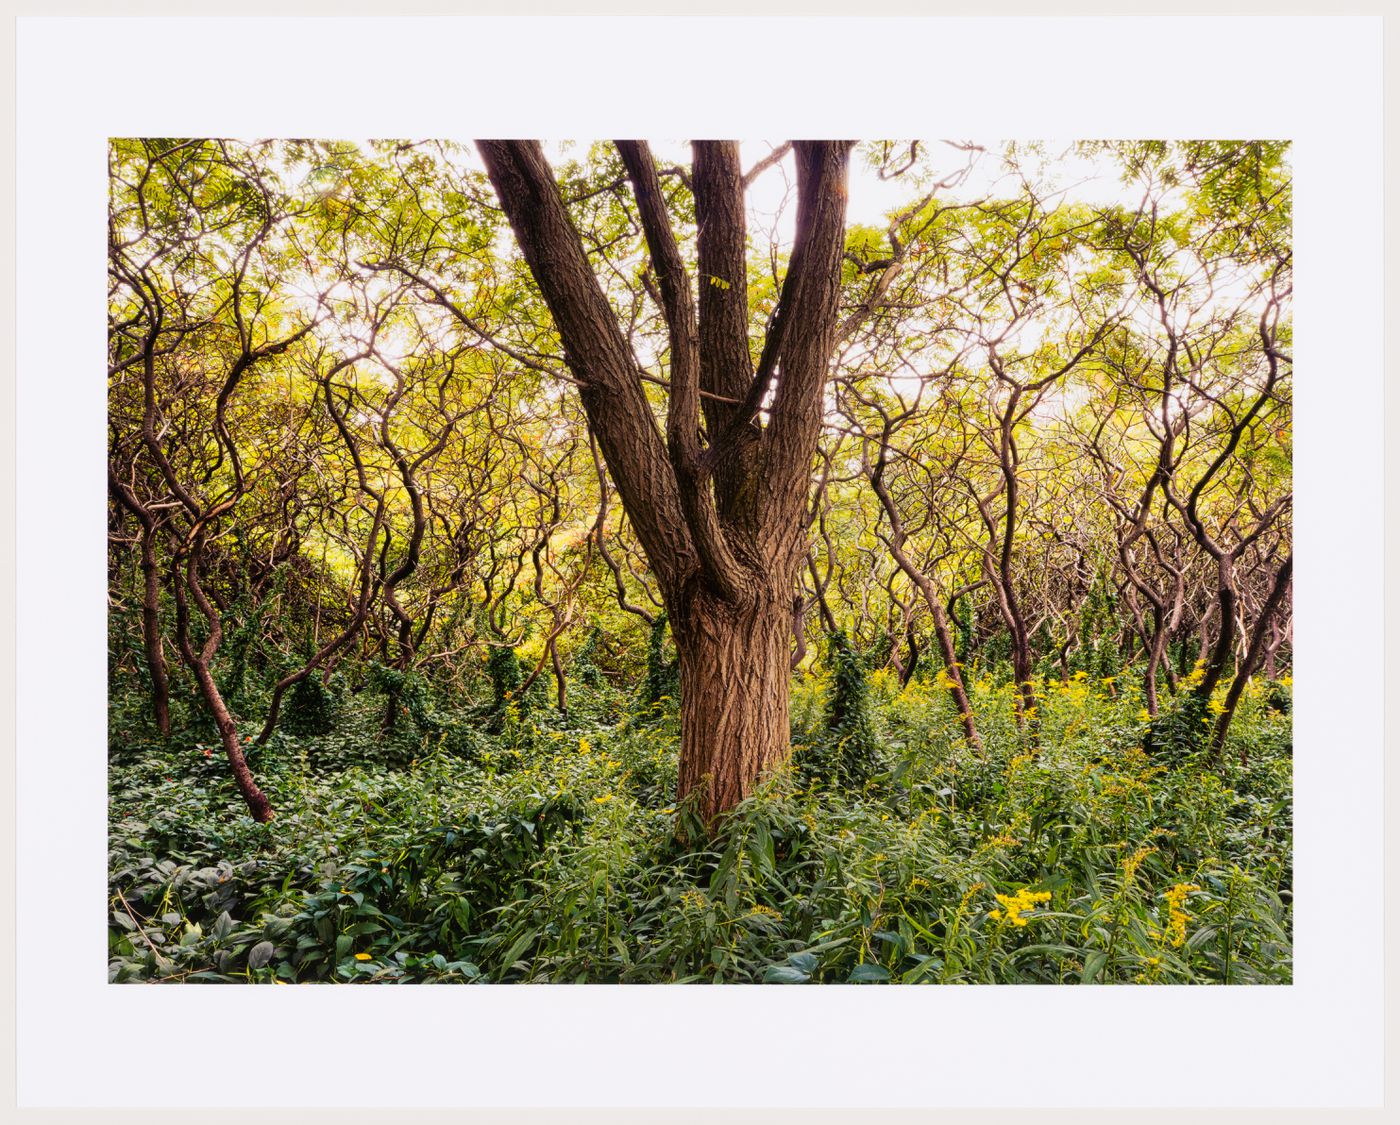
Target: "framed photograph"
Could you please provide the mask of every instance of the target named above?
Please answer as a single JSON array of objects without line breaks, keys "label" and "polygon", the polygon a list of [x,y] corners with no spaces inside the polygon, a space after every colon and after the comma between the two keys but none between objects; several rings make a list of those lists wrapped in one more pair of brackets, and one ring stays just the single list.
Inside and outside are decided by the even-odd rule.
[{"label": "framed photograph", "polygon": [[18,38],[17,637],[17,1082],[21,1108],[911,1109],[1367,1107],[1381,1104],[1381,264],[1380,23],[1376,18],[597,18],[21,19]]}]

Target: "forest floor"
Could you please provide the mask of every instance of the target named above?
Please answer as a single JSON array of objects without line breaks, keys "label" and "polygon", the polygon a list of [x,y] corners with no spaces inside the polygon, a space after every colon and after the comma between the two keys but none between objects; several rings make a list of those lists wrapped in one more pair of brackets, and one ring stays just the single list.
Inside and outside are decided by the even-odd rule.
[{"label": "forest floor", "polygon": [[[213,732],[193,714],[169,740],[152,740],[134,698],[113,697],[109,754],[109,979],[116,981],[570,982],[1287,983],[1291,981],[1292,775],[1288,681],[1251,685],[1218,765],[1184,753],[1167,760],[1143,752],[1146,712],[1127,672],[1116,683],[1079,676],[1039,683],[1038,747],[1015,723],[1010,685],[984,675],[970,686],[984,753],[963,744],[946,695],[935,683],[874,674],[861,728],[834,733],[824,724],[826,680],[810,676],[793,688],[794,767],[742,805],[712,841],[676,829],[677,718],[669,698],[647,706],[608,686],[574,689],[567,719],[543,702],[497,714],[406,708],[384,735],[385,696],[370,689],[338,698],[329,734],[278,734],[248,757],[277,814],[266,826],[246,815]],[[255,699],[239,701],[247,716],[262,714]]]}]

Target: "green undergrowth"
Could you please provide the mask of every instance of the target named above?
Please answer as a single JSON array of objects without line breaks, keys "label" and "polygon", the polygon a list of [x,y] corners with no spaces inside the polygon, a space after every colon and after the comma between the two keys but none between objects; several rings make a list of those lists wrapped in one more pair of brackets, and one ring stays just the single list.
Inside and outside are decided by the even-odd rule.
[{"label": "green undergrowth", "polygon": [[[679,725],[671,695],[584,698],[568,720],[542,703],[457,714],[412,698],[413,714],[383,734],[384,696],[369,692],[303,699],[316,718],[248,753],[278,815],[267,825],[254,824],[239,801],[217,742],[194,721],[166,742],[141,734],[135,703],[114,699],[110,753],[109,976],[114,981],[566,982],[1287,983],[1291,980],[1291,726],[1279,685],[1261,684],[1246,693],[1222,761],[1210,767],[1196,754],[1151,757],[1141,749],[1149,723],[1127,678],[1039,682],[1036,722],[1019,729],[1005,678],[967,677],[985,753],[966,747],[947,696],[935,679],[900,685],[883,672],[867,678],[856,710],[833,707],[832,685],[812,675],[794,685],[794,766],[744,803],[708,843],[674,801]],[[842,667],[839,687],[850,701],[852,667]]]}]

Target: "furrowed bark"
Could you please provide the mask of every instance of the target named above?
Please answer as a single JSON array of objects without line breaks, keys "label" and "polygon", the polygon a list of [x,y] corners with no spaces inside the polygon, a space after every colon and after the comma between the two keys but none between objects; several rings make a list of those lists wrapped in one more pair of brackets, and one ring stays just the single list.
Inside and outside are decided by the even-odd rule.
[{"label": "furrowed bark", "polygon": [[[537,142],[483,141],[477,143],[492,182],[558,330],[589,424],[629,519],[661,586],[682,666],[680,799],[692,798],[710,825],[788,757],[788,693],[796,578],[805,553],[805,504],[820,425],[822,393],[834,340],[844,226],[847,142],[796,143],[799,199],[794,251],[756,372],[749,359],[742,178],[734,142],[696,142],[693,188],[700,227],[698,311],[648,147],[638,142],[617,142],[634,190],[670,340],[670,396],[664,442],[641,388],[637,365],[597,281]],[[699,426],[703,408],[711,443],[702,449]],[[772,406],[766,428],[759,413],[771,392]]]}]

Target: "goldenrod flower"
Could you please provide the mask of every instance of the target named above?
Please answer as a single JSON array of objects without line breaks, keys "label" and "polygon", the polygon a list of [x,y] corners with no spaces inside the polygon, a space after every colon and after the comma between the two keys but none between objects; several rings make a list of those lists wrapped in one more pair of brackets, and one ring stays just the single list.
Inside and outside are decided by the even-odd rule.
[{"label": "goldenrod flower", "polygon": [[1185,943],[1187,923],[1190,917],[1184,908],[1184,901],[1190,892],[1200,890],[1199,886],[1195,884],[1179,883],[1167,889],[1164,894],[1168,911],[1168,922],[1165,936],[1173,948],[1179,948]]},{"label": "goldenrod flower", "polygon": [[1124,860],[1123,864],[1124,878],[1125,882],[1131,881],[1135,876],[1139,868],[1148,856],[1157,851],[1156,847],[1148,845],[1143,845],[1131,856]]},{"label": "goldenrod flower", "polygon": [[[1019,928],[1027,925],[1027,919],[1023,916],[1028,912],[1033,911],[1037,904],[1050,901],[1052,894],[1044,891],[1032,891],[1023,888],[1010,897],[999,893],[995,896],[1004,910],[1004,918]],[[989,913],[989,917],[999,920],[1003,917],[1003,910],[994,910]]]},{"label": "goldenrod flower", "polygon": [[978,891],[986,888],[986,882],[978,881],[971,885],[964,894],[961,899],[959,907],[959,913],[965,910],[971,900]]},{"label": "goldenrod flower", "polygon": [[982,845],[982,849],[1003,848],[1008,848],[1017,846],[1020,842],[1018,839],[1008,834],[1003,833],[989,838]]}]

